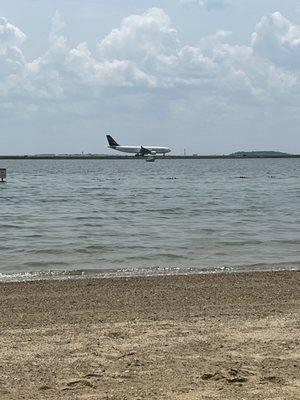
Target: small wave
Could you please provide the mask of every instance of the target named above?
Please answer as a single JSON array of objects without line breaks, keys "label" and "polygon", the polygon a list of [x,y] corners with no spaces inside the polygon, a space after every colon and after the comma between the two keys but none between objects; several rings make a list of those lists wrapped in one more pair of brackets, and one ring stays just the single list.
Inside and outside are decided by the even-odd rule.
[{"label": "small wave", "polygon": [[72,279],[95,278],[130,277],[146,277],[153,276],[186,275],[227,273],[265,272],[272,271],[300,271],[300,260],[299,262],[281,263],[262,263],[239,265],[229,265],[206,267],[171,267],[157,266],[152,267],[116,268],[90,269],[49,270],[47,271],[0,273],[0,283],[13,282],[21,282],[41,280],[61,280]]},{"label": "small wave", "polygon": [[0,273],[0,282],[4,283],[9,282],[23,282],[41,280],[52,280],[69,279],[82,276],[85,273],[81,270],[65,270],[61,271],[55,270],[50,270],[48,271],[24,272],[4,273]]}]

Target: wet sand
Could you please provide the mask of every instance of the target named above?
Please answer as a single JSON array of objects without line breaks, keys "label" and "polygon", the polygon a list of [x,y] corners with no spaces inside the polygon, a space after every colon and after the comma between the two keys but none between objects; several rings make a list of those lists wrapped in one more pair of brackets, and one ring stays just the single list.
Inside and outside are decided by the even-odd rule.
[{"label": "wet sand", "polygon": [[0,284],[0,399],[136,399],[180,399],[184,400],[213,399],[300,399],[299,332],[299,309],[300,287],[299,272],[252,273],[139,278],[120,278]]}]

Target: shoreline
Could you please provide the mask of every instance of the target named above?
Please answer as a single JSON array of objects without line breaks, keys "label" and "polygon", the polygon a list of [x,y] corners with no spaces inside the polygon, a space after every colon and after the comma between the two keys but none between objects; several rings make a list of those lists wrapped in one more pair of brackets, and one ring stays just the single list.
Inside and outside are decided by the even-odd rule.
[{"label": "shoreline", "polygon": [[156,277],[173,276],[183,276],[221,274],[238,274],[260,272],[271,272],[300,271],[300,261],[291,261],[289,262],[267,263],[255,263],[231,265],[226,265],[215,267],[143,267],[111,268],[95,269],[97,268],[83,269],[79,268],[58,270],[52,269],[44,271],[14,271],[0,272],[0,284],[5,283],[40,281],[84,279],[130,278]]},{"label": "shoreline", "polygon": [[299,369],[299,341],[298,334],[300,294],[300,273],[296,271],[279,271],[143,277],[119,277],[103,279],[95,278],[8,283],[0,283],[0,313],[1,317],[0,334],[1,357],[0,368],[0,396],[2,400],[30,399],[34,398],[45,399],[163,399],[187,400],[206,399],[275,399],[279,400],[295,399],[300,388]]}]

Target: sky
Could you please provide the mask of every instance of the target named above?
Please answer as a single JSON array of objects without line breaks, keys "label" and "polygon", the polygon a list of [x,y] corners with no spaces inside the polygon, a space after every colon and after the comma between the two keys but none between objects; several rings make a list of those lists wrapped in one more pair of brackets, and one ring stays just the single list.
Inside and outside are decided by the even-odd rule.
[{"label": "sky", "polygon": [[107,147],[105,136],[108,132],[122,145],[158,145],[171,147],[173,154],[182,154],[186,148],[187,154],[226,154],[237,151],[274,150],[300,154],[300,0],[109,0],[0,0],[0,154],[79,153],[112,153]]}]

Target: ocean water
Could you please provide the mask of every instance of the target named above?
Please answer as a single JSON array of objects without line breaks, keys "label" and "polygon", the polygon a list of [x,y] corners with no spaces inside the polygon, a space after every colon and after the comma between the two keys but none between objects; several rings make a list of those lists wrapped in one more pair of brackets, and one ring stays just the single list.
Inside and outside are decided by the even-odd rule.
[{"label": "ocean water", "polygon": [[207,160],[176,160],[160,159],[151,164],[141,160],[1,160],[0,167],[7,168],[7,183],[0,184],[0,280],[19,280],[46,277],[57,278],[90,274],[109,275],[179,273],[226,270],[269,269],[298,269],[300,261],[300,159],[245,159]]}]

